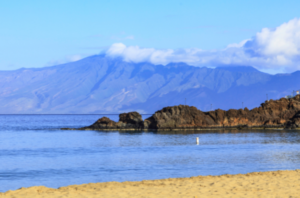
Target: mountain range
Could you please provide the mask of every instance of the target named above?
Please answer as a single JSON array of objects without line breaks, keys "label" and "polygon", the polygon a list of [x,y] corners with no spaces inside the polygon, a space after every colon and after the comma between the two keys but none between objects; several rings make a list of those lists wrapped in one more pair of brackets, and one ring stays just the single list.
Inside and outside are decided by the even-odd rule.
[{"label": "mountain range", "polygon": [[10,71],[0,71],[0,114],[102,114],[134,111],[151,114],[164,107],[182,104],[194,106],[203,111],[213,110],[218,108],[226,110],[233,108],[237,109],[246,107],[250,109],[258,106],[267,99],[277,99],[289,95],[295,90],[300,90],[300,71],[289,74],[280,74],[272,75],[261,72],[250,66],[224,66],[215,68],[199,67],[190,66],[184,63],[171,63],[165,66],[161,65],[154,65],[148,62],[140,63],[125,62],[119,58],[111,58],[104,55],[94,55],[78,61],[55,66],[39,68],[26,68]]}]

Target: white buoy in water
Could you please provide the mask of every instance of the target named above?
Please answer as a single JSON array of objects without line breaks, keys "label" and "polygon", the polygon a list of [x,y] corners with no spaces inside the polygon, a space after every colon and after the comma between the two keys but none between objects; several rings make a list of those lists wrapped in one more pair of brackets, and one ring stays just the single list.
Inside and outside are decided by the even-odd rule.
[{"label": "white buoy in water", "polygon": [[197,137],[196,140],[197,145],[199,145],[199,137]]}]

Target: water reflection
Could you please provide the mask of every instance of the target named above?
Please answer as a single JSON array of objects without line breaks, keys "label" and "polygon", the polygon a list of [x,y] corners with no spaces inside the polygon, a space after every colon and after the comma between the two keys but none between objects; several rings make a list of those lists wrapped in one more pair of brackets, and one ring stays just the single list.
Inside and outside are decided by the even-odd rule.
[{"label": "water reflection", "polygon": [[[282,130],[278,131],[260,130],[255,131],[247,130],[240,131],[234,130],[210,130],[206,131],[202,130],[188,131],[151,131],[143,132],[139,131],[135,132],[131,131],[125,131],[117,132],[119,131],[108,132],[94,131],[101,134],[104,133],[118,133],[124,140],[123,145],[130,145],[132,142],[132,145],[148,145],[154,143],[150,138],[154,135],[160,137],[155,140],[155,145],[159,142],[163,142],[163,144],[168,145],[168,141],[172,144],[179,145],[193,145],[196,141],[196,137],[200,137],[200,144],[204,145],[211,144],[250,144],[248,143],[256,144],[272,144],[276,143],[287,144],[295,144],[300,143],[300,135],[299,131],[295,130]],[[146,137],[148,141],[144,142],[139,138]]]}]

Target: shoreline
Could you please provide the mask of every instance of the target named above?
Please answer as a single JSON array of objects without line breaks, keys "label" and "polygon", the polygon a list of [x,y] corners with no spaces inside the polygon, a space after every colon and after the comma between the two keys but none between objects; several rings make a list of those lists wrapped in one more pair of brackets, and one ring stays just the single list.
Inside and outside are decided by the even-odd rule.
[{"label": "shoreline", "polygon": [[216,176],[199,176],[183,178],[173,178],[154,180],[133,181],[119,182],[113,182],[93,183],[77,185],[71,185],[55,189],[42,186],[35,186],[27,188],[22,188],[12,191],[10,190],[3,193],[0,192],[0,198],[6,198],[10,197],[19,198],[29,198],[45,197],[43,198],[68,197],[76,198],[83,197],[118,197],[122,198],[127,197],[147,197],[151,198],[158,197],[168,197],[172,198],[181,197],[193,198],[212,197],[300,197],[300,169],[294,170],[284,170],[261,172],[255,172],[244,174],[227,174]]},{"label": "shoreline", "polygon": [[123,128],[125,129],[119,128],[111,128],[107,129],[103,128],[99,129],[95,128],[94,129],[90,128],[60,128],[60,130],[70,130],[89,131],[127,131],[146,132],[155,132],[174,131],[218,131],[237,130],[249,131],[252,130],[268,130],[266,131],[273,130],[285,130],[289,131],[292,130],[296,130],[296,131],[300,130],[300,127],[294,128],[274,127],[266,127],[261,126],[257,127],[210,127],[204,128],[206,127],[198,128],[174,128],[150,129],[145,129],[127,128]]}]

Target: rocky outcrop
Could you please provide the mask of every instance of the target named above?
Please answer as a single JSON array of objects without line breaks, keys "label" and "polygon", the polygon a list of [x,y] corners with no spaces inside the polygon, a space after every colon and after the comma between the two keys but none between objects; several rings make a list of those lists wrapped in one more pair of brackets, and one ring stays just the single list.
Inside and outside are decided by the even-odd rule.
[{"label": "rocky outcrop", "polygon": [[214,110],[216,111],[203,112],[193,107],[182,105],[163,108],[162,110],[158,111],[152,116],[144,121],[149,129],[162,129],[166,130],[173,129],[190,129],[225,128],[300,128],[300,95],[298,95],[290,99],[282,98],[279,100],[273,100],[267,101],[257,108],[250,110],[246,108],[237,110],[233,109],[226,111],[220,109]]},{"label": "rocky outcrop", "polygon": [[136,112],[131,112],[127,113],[123,113],[119,115],[119,122],[117,122],[113,121],[106,117],[103,117],[98,120],[93,124],[90,126],[81,128],[79,129],[86,130],[139,130],[143,129],[143,122],[142,118],[140,114]]},{"label": "rocky outcrop", "polygon": [[184,130],[188,129],[191,130],[212,129],[247,128],[264,128],[262,129],[271,128],[287,128],[300,129],[300,95],[298,95],[290,99],[282,98],[278,100],[270,100],[262,103],[260,107],[250,110],[246,108],[237,110],[233,109],[226,111],[220,109],[214,110],[216,111],[203,112],[192,106],[182,105],[162,108],[164,109],[156,112],[150,117],[143,121],[141,115],[136,112],[124,113],[119,115],[119,121],[115,122],[106,117],[97,120],[92,126],[80,128],[82,129],[101,130]]}]

